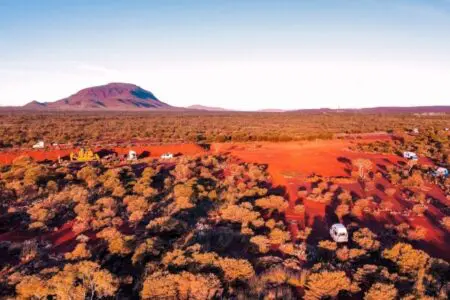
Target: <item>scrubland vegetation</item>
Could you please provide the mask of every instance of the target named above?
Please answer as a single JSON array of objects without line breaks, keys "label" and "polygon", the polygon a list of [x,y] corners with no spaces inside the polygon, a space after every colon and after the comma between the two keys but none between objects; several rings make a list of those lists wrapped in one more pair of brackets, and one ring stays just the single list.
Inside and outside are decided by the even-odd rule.
[{"label": "scrubland vegetation", "polygon": [[[57,165],[37,163],[23,156],[1,170],[1,255],[1,297],[15,297],[21,299],[40,299],[51,296],[58,299],[113,298],[132,298],[153,299],[168,298],[191,299],[237,298],[311,299],[358,296],[366,299],[434,297],[445,299],[448,292],[449,264],[442,260],[436,259],[404,242],[382,243],[382,239],[367,228],[351,227],[352,243],[342,246],[328,240],[310,244],[309,237],[315,232],[309,227],[295,237],[291,235],[284,217],[288,204],[285,198],[273,192],[265,166],[238,162],[228,156],[179,157],[170,162],[148,160],[131,165],[85,164]],[[343,203],[336,211],[340,218],[356,211],[347,192],[343,191],[339,197]],[[15,230],[14,238],[4,238],[5,232]],[[321,183],[319,188],[329,188]]]},{"label": "scrubland vegetation", "polygon": [[[446,121],[444,117],[423,119],[428,125],[417,135],[406,134],[400,128],[412,126],[415,118],[362,116],[314,116],[263,114],[246,119],[247,114],[209,114],[205,116],[138,116],[134,122],[131,116],[108,115],[99,117],[70,115],[63,117],[49,114],[39,118],[11,115],[1,126],[4,147],[27,145],[39,137],[57,141],[125,139],[156,139],[160,142],[189,138],[198,141],[213,141],[222,136],[246,133],[244,139],[283,132],[295,140],[318,134],[343,131],[352,132],[396,129],[394,141],[353,144],[352,159],[343,157],[339,159],[349,175],[344,177],[327,177],[313,173],[301,183],[295,198],[288,199],[282,188],[275,187],[267,165],[244,162],[229,154],[180,156],[168,160],[149,158],[127,163],[104,159],[98,163],[37,162],[26,156],[17,157],[12,164],[0,166],[0,298],[15,299],[350,299],[448,299],[450,292],[450,267],[448,261],[432,256],[425,244],[433,229],[448,238],[450,231],[450,214],[448,207],[450,178],[431,176],[434,165],[449,167],[450,134],[440,128]],[[345,224],[349,233],[349,243],[337,244],[327,235],[329,225],[336,222]],[[430,160],[412,163],[391,159],[405,150],[414,151]],[[326,211],[320,223],[305,220],[311,213],[311,204]],[[390,159],[374,161],[364,153],[386,153]],[[410,221],[412,217],[432,220],[433,227],[417,224]],[[328,131],[319,128],[322,121],[329,125]],[[288,218],[288,213],[299,217],[298,222]]]},{"label": "scrubland vegetation", "polygon": [[23,113],[17,112],[11,113],[1,112],[0,135],[0,148],[23,147],[32,146],[38,139],[42,139],[49,143],[84,143],[115,142],[128,143],[133,140],[139,140],[151,143],[169,143],[192,142],[200,143],[223,142],[256,141],[286,141],[297,140],[330,139],[336,133],[360,133],[382,131],[405,130],[419,125],[440,127],[448,126],[448,116],[377,115],[340,113],[320,114],[282,113],[177,113],[172,112],[156,113],[104,113],[100,114],[86,113]]}]

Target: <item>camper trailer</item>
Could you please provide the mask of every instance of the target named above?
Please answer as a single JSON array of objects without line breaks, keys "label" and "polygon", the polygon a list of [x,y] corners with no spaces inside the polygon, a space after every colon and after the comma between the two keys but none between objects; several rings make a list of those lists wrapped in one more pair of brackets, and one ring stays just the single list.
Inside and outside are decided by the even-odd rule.
[{"label": "camper trailer", "polygon": [[412,152],[411,152],[405,151],[407,152],[403,152],[403,157],[407,159],[414,160],[418,160],[418,157],[416,153]]},{"label": "camper trailer", "polygon": [[45,145],[44,141],[40,140],[42,141],[39,141],[31,147],[34,149],[42,149],[46,146]]},{"label": "camper trailer", "polygon": [[434,173],[433,173],[435,177],[447,177],[449,176],[449,172],[448,169],[442,167],[438,167]]},{"label": "camper trailer", "polygon": [[133,161],[137,160],[137,153],[135,151],[131,150],[130,150],[127,156],[127,160],[129,161]]},{"label": "camper trailer", "polygon": [[175,156],[171,153],[165,153],[161,155],[161,158],[164,159],[170,159],[174,157]]},{"label": "camper trailer", "polygon": [[333,240],[338,243],[343,243],[348,242],[348,233],[346,228],[343,224],[337,223],[339,224],[334,224],[330,229],[330,234]]}]

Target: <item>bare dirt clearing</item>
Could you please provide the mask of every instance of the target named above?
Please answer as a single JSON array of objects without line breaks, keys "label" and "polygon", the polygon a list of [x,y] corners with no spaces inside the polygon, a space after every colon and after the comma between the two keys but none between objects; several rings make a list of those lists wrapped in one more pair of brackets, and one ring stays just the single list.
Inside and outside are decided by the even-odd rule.
[{"label": "bare dirt clearing", "polygon": [[[307,177],[315,174],[328,178],[344,178],[347,183],[339,183],[340,187],[350,191],[358,198],[373,197],[381,207],[389,207],[392,212],[381,212],[375,216],[365,216],[357,220],[360,225],[367,227],[380,234],[384,232],[384,224],[390,224],[397,225],[403,223],[409,224],[413,229],[419,226],[426,229],[425,238],[414,242],[416,246],[423,249],[436,256],[450,260],[448,233],[436,222],[445,215],[439,207],[449,207],[450,203],[443,191],[434,185],[428,185],[426,189],[428,195],[432,196],[435,202],[429,204],[427,213],[422,216],[411,215],[412,204],[404,199],[404,195],[400,191],[401,187],[397,187],[397,191],[393,196],[389,196],[384,192],[393,185],[384,178],[380,178],[375,181],[375,187],[368,190],[363,189],[357,180],[351,178],[351,161],[360,158],[370,159],[376,167],[373,172],[383,172],[388,165],[406,164],[406,160],[399,156],[373,153],[367,153],[352,151],[348,149],[355,141],[347,140],[338,140],[305,142],[271,143],[212,144],[211,149],[212,153],[228,153],[245,161],[266,164],[271,175],[274,186],[279,186],[289,199],[290,205],[286,215],[288,221],[296,221],[302,225],[311,226],[314,231],[315,239],[320,240],[328,237],[328,229],[331,224],[338,221],[334,211],[336,207],[332,203],[326,204],[304,199],[305,215],[294,213],[294,207],[299,198],[297,194],[300,187],[311,192],[311,184],[306,181]],[[432,165],[431,161],[426,158],[420,158],[419,163]],[[369,137],[358,142],[364,141],[369,142],[378,138]]]}]

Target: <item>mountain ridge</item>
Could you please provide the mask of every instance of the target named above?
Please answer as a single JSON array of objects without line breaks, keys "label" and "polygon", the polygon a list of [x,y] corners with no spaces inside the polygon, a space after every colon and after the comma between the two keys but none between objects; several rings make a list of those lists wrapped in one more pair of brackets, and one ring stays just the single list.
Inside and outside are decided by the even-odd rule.
[{"label": "mountain ridge", "polygon": [[[78,111],[179,111],[202,112],[238,112],[238,110],[227,109],[223,108],[197,104],[186,107],[175,107],[159,100],[153,93],[134,84],[128,83],[113,82],[103,85],[94,86],[82,89],[75,93],[67,97],[51,102],[42,102],[34,100],[20,107],[0,107],[0,110],[28,110],[32,111],[47,110]],[[286,110],[273,108],[274,109],[261,109],[253,112],[268,113],[311,113],[315,114],[320,113],[371,113],[394,114],[408,113],[423,114],[436,114],[443,113],[450,114],[450,106],[440,105],[433,106],[413,106],[409,107],[393,106],[358,108],[333,109],[329,108],[305,109]]]},{"label": "mountain ridge", "polygon": [[125,83],[119,83],[116,82],[103,85],[95,86],[82,89],[68,97],[52,102],[41,102],[34,100],[21,107],[28,109],[44,109],[67,110],[144,110],[167,109],[172,109],[173,107],[161,101],[151,92],[133,84]]}]

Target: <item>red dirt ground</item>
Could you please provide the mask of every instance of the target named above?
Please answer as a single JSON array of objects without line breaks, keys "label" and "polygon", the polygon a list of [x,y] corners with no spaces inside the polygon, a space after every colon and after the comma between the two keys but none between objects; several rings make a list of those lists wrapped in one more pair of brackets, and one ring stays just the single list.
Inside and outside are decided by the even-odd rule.
[{"label": "red dirt ground", "polygon": [[[328,229],[331,218],[327,209],[327,205],[307,200],[303,202],[306,211],[305,215],[298,215],[294,213],[293,208],[297,199],[297,192],[300,187],[310,188],[309,184],[304,181],[311,173],[327,177],[349,177],[349,165],[344,162],[342,158],[350,160],[361,158],[368,158],[372,160],[377,170],[381,170],[384,165],[405,162],[403,158],[393,155],[365,153],[351,151],[347,148],[357,142],[380,140],[387,140],[387,136],[369,136],[360,138],[356,141],[348,138],[336,140],[304,142],[270,143],[256,143],[212,144],[210,152],[214,154],[223,153],[229,153],[244,161],[267,164],[274,186],[284,187],[290,202],[290,207],[285,215],[288,221],[296,220],[302,225],[307,225],[316,228],[317,239],[328,239]],[[383,213],[371,220],[361,220],[361,223],[378,233],[384,232],[383,224],[390,223],[396,225],[404,221],[413,227],[423,226],[427,230],[425,239],[414,244],[434,256],[440,257],[450,261],[448,234],[437,223],[443,216],[441,211],[436,207],[430,204],[426,217],[408,216],[406,212],[411,209],[412,204],[404,200],[398,191],[391,199],[381,190],[376,188],[368,192],[364,192],[360,185],[356,183],[340,184],[340,186],[353,192],[362,197],[370,195],[379,197],[381,203],[389,203],[397,214],[393,216]],[[181,144],[177,145],[121,147],[112,148],[119,154],[126,154],[130,149],[134,150],[139,154],[146,151],[150,152],[150,157],[157,157],[166,152],[179,153],[190,155],[207,152],[202,148],[193,144]],[[68,155],[71,150],[32,150],[17,152],[0,152],[0,163],[10,163],[15,157],[26,154],[38,160],[53,160]],[[75,236],[68,224],[49,237],[58,249],[74,241]],[[431,185],[427,194],[439,201],[441,205],[449,207],[450,202],[438,187]],[[0,240],[15,240],[14,235],[20,240],[27,237],[18,234],[6,233],[0,236]],[[385,189],[391,187],[389,183],[384,178],[376,180],[376,184],[380,185]],[[290,228],[294,235],[299,228],[291,223]],[[428,159],[421,159],[421,163],[432,164]]]},{"label": "red dirt ground", "polygon": [[[274,186],[282,186],[286,188],[286,194],[290,202],[290,207],[286,213],[287,221],[296,220],[300,224],[305,224],[314,228],[317,221],[321,220],[317,233],[323,238],[328,238],[328,227],[331,219],[327,210],[327,204],[323,204],[312,201],[304,200],[305,216],[294,214],[293,207],[298,198],[297,193],[299,187],[305,187],[309,189],[309,184],[305,182],[306,177],[313,174],[329,177],[349,177],[350,166],[344,162],[341,162],[343,158],[350,160],[361,158],[371,159],[377,171],[388,164],[396,164],[407,161],[395,155],[389,155],[357,152],[351,151],[347,148],[356,142],[348,139],[306,142],[269,143],[211,144],[211,153],[228,153],[248,162],[268,164],[268,170],[271,175]],[[360,197],[375,196],[383,203],[391,202],[395,217],[383,213],[374,220],[361,220],[361,223],[378,233],[382,232],[386,223],[398,224],[404,222],[414,227],[421,226],[426,229],[425,239],[415,243],[417,247],[422,248],[434,256],[440,257],[450,261],[450,255],[448,251],[450,243],[445,237],[449,235],[435,222],[443,217],[442,212],[431,204],[425,217],[409,216],[406,212],[412,208],[412,203],[405,201],[398,191],[393,198],[389,198],[383,191],[376,188],[365,193],[358,182],[353,184],[338,184],[342,187],[355,193]],[[439,201],[442,205],[449,206],[450,202],[439,188],[432,185],[426,193]],[[392,186],[383,178],[376,180],[376,184],[381,186],[385,189]],[[421,158],[420,163],[433,165],[427,158]],[[379,136],[366,138],[362,141],[372,141]],[[296,226],[290,226],[293,235],[297,229]]]},{"label": "red dirt ground", "polygon": [[[149,152],[151,157],[158,157],[167,152],[175,153],[180,153],[188,155],[192,155],[206,151],[196,144],[169,144],[167,145],[144,146],[126,147],[114,147],[111,149],[119,154],[127,154],[130,150],[134,150],[139,155],[145,151]],[[26,155],[31,157],[37,161],[50,160],[56,160],[61,157],[69,156],[71,152],[76,152],[78,149],[52,149],[50,150],[17,150],[0,152],[0,163],[9,164],[16,158],[23,155]],[[93,151],[99,151],[105,148],[101,147],[96,147]]]}]

